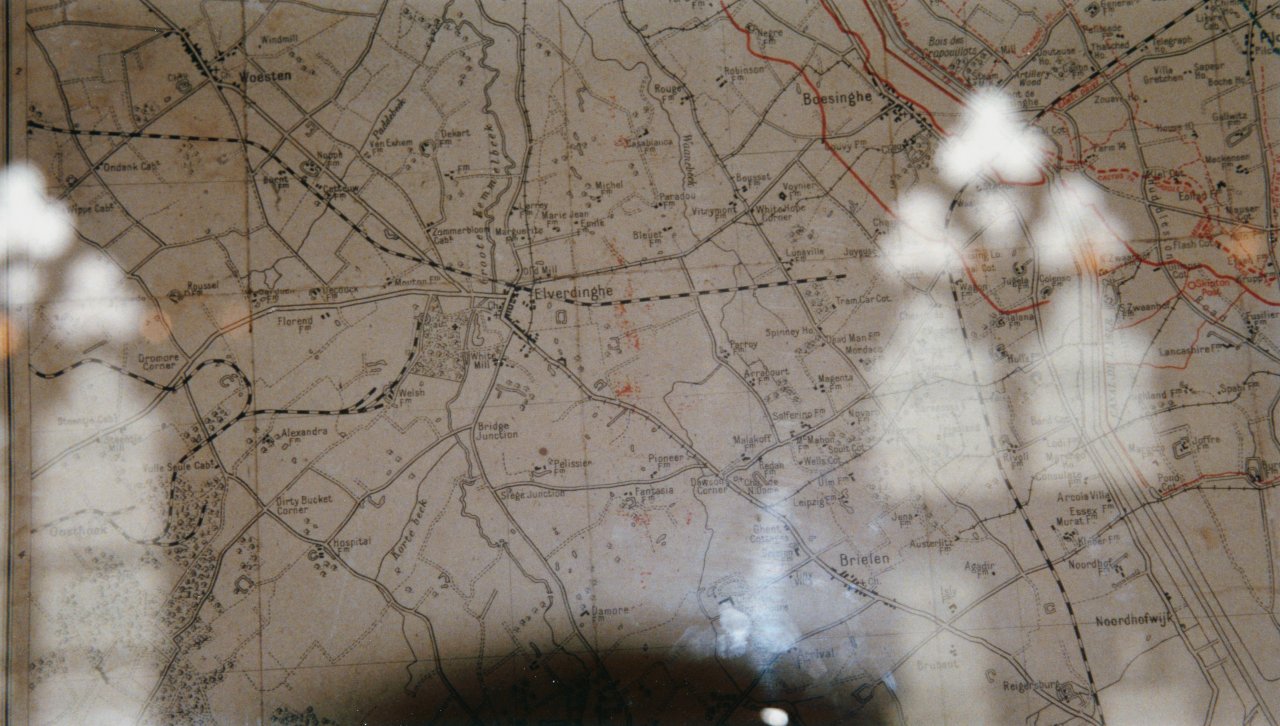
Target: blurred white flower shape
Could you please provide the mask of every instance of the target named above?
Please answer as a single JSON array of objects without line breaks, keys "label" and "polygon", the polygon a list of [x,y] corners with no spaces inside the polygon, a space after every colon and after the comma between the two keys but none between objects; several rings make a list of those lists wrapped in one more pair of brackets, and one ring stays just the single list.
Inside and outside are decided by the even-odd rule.
[{"label": "blurred white flower shape", "polygon": [[62,253],[66,248],[71,236],[72,226],[70,215],[65,208],[45,196],[43,179],[38,171],[28,166],[16,165],[0,171],[0,249],[7,258],[19,256],[36,261],[48,260]]},{"label": "blurred white flower shape", "polygon": [[1108,260],[1126,259],[1130,256],[1123,243],[1124,233],[1115,217],[1105,212],[1105,203],[1097,189],[1081,178],[1069,176],[1058,179],[1051,184],[1043,213],[1035,225],[1034,237],[1042,268],[1053,273],[1069,272],[1076,260],[1095,274],[1106,265]]},{"label": "blurred white flower shape", "polygon": [[46,196],[43,176],[35,169],[21,164],[0,170],[0,255],[5,262],[6,310],[42,302],[70,315],[71,323],[62,331],[79,338],[95,335],[118,336],[134,332],[143,312],[141,302],[131,290],[124,275],[116,265],[95,249],[72,250],[73,220],[65,205]]},{"label": "blurred white flower shape", "polygon": [[752,622],[750,617],[745,613],[731,605],[721,603],[719,617],[721,631],[717,638],[717,650],[722,657],[736,657],[744,655],[747,651],[750,640]]},{"label": "blurred white flower shape", "polygon": [[944,178],[953,185],[961,186],[983,176],[991,176],[1008,183],[1030,183],[1039,179],[1047,148],[1045,141],[1037,130],[1021,122],[1013,104],[1007,96],[993,88],[978,91],[967,100],[967,106],[961,128],[943,143],[937,155],[937,162]]},{"label": "blurred white flower shape", "polygon": [[904,272],[932,277],[946,269],[955,252],[955,243],[948,230],[946,222],[947,202],[939,195],[927,190],[914,190],[903,197],[899,205],[899,221],[893,229],[886,247],[890,264]]}]

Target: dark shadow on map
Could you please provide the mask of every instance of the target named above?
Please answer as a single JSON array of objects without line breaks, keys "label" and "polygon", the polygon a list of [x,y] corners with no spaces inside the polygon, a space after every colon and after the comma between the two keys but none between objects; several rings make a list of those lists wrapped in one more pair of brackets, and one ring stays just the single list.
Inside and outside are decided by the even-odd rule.
[{"label": "dark shadow on map", "polygon": [[[464,691],[460,699],[436,692],[415,697],[406,694],[371,705],[362,715],[362,723],[382,725],[403,724],[523,724],[549,726],[580,724],[661,724],[684,723],[731,724],[814,724],[837,723],[864,726],[899,723],[884,684],[838,696],[805,698],[797,701],[745,699],[726,679],[726,673],[716,661],[680,664],[670,669],[652,659],[636,660],[620,657],[606,659],[610,676],[586,673],[577,658],[552,657],[508,677],[488,680],[484,692]],[[328,716],[322,706],[299,711],[281,707],[270,714],[267,723],[303,726],[346,723],[342,718]],[[736,674],[742,683],[751,683],[751,673]]]}]

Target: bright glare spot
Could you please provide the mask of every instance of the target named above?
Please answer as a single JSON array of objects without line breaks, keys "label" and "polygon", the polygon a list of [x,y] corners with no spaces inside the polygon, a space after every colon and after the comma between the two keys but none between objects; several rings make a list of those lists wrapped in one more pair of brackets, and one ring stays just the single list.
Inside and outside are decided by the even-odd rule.
[{"label": "bright glare spot", "polygon": [[1074,260],[1078,259],[1096,272],[1114,260],[1128,257],[1122,241],[1124,233],[1117,223],[1104,209],[1105,203],[1098,191],[1088,183],[1074,177],[1066,177],[1052,185],[1044,214],[1036,225],[1035,239],[1042,266],[1055,272],[1070,270]]},{"label": "bright glare spot", "polygon": [[721,604],[719,612],[719,620],[722,631],[717,638],[717,650],[726,657],[736,657],[746,653],[751,631],[751,619],[747,614],[729,604]]},{"label": "bright glare spot", "polygon": [[66,290],[57,299],[69,305],[69,309],[77,315],[85,331],[94,330],[116,334],[129,332],[141,316],[140,305],[128,298],[125,279],[118,268],[106,261],[95,257],[82,257],[75,260],[68,276]]},{"label": "bright glare spot", "polygon": [[40,291],[41,285],[40,278],[33,266],[25,262],[15,262],[10,265],[6,278],[10,303],[19,306],[29,305],[34,302]]},{"label": "bright glare spot", "polygon": [[789,722],[789,717],[786,711],[775,707],[766,707],[761,710],[760,715],[761,721],[768,726],[786,726]]},{"label": "bright glare spot", "polygon": [[974,206],[971,211],[973,221],[978,228],[985,229],[988,240],[1002,248],[1011,248],[1015,246],[1019,233],[1018,216],[1019,208],[1007,190],[999,189],[982,190],[977,194]]},{"label": "bright glare spot", "polygon": [[899,204],[899,221],[888,241],[888,256],[890,263],[901,270],[932,276],[942,271],[953,253],[954,247],[946,226],[948,209],[947,202],[939,195],[928,192],[913,192],[904,197]]},{"label": "bright glare spot", "polygon": [[71,223],[67,210],[45,197],[43,179],[37,170],[23,166],[13,166],[0,172],[0,250],[6,255],[18,254],[34,260],[45,260],[55,256],[64,250],[71,236]]},{"label": "bright glare spot", "polygon": [[968,101],[964,120],[958,132],[946,140],[938,151],[937,160],[943,176],[956,187],[965,184],[984,174],[995,176],[1007,182],[1030,182],[1036,180],[1046,151],[1045,143],[1036,130],[1020,122],[1015,108],[1008,98],[995,90],[983,90],[974,94]]}]

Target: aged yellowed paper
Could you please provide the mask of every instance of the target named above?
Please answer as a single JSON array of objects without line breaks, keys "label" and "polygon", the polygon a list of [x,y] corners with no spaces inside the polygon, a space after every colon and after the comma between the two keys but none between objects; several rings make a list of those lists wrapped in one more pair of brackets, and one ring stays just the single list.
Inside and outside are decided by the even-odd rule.
[{"label": "aged yellowed paper", "polygon": [[7,456],[6,720],[14,724],[681,723],[1260,724],[1280,721],[1280,624],[1277,615],[1280,341],[1276,206],[1280,203],[1280,3],[1263,0],[79,0],[6,3],[6,162],[0,188]]}]

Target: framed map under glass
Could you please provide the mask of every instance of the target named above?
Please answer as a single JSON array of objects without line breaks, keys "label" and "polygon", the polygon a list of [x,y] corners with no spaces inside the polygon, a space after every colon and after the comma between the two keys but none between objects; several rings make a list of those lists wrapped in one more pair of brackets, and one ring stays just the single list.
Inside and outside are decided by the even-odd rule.
[{"label": "framed map under glass", "polygon": [[615,0],[18,0],[5,4],[5,170],[0,177],[6,461],[6,724],[792,723],[979,724],[1260,724],[1280,722],[1276,485],[1280,484],[1280,271],[1276,258],[1280,196],[1280,4],[1256,0]]}]

